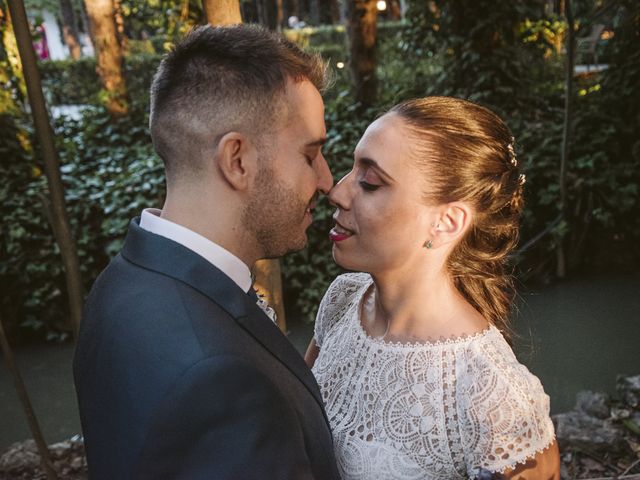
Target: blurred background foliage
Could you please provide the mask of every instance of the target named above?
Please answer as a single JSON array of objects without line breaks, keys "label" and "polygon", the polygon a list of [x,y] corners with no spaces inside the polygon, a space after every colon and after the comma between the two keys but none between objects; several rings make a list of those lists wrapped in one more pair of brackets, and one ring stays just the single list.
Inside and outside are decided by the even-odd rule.
[{"label": "blurred background foliage", "polygon": [[[598,44],[600,63],[609,64],[609,69],[576,77],[575,113],[572,123],[573,139],[568,168],[568,215],[557,223],[559,196],[558,176],[562,135],[566,23],[539,1],[499,2],[480,0],[474,2],[409,0],[404,21],[378,21],[378,98],[374,106],[357,105],[346,66],[348,59],[343,25],[324,25],[283,31],[289,38],[326,56],[335,75],[335,85],[325,94],[328,137],[325,154],[337,181],[351,168],[353,148],[369,123],[392,105],[411,96],[448,95],[467,98],[490,107],[505,119],[516,137],[516,152],[527,176],[526,207],[522,225],[521,250],[514,257],[515,271],[522,281],[554,281],[554,251],[561,240],[567,246],[569,274],[637,268],[640,261],[640,94],[640,5],[634,0],[617,0],[604,19],[591,18],[602,2],[585,0],[574,3],[580,31],[587,31],[595,21],[607,23],[611,38]],[[75,115],[58,115],[55,127],[69,211],[87,289],[121,245],[128,222],[147,206],[161,207],[164,193],[163,167],[152,149],[148,132],[148,88],[161,55],[191,26],[204,22],[201,3],[191,0],[185,16],[184,1],[162,0],[139,2],[121,1],[127,43],[124,63],[130,106],[129,115],[114,120],[104,108],[93,56],[63,61],[44,61],[39,65],[49,106],[80,105]],[[39,152],[35,148],[19,69],[12,57],[12,47],[5,41],[0,44],[0,217],[0,313],[14,335],[37,335],[59,340],[68,334],[66,295],[61,261],[47,220],[46,189]],[[331,245],[327,237],[333,209],[325,200],[318,207],[314,224],[309,229],[309,247],[282,260],[287,310],[311,319],[327,286],[340,271],[331,258]],[[6,18],[0,18],[1,35],[8,33]],[[46,2],[31,1],[40,9]]]}]

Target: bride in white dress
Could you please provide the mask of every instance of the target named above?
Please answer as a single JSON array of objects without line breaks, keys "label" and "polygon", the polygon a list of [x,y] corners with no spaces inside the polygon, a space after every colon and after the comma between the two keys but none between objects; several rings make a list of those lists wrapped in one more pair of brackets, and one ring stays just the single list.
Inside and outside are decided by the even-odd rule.
[{"label": "bride in white dress", "polygon": [[337,277],[321,301],[314,336],[305,357],[320,386],[333,433],[337,460],[343,479],[420,479],[499,478],[559,479],[559,456],[549,412],[549,400],[538,379],[517,361],[506,339],[508,332],[506,321],[515,293],[504,263],[517,241],[524,178],[519,172],[510,131],[494,113],[467,101],[433,96],[400,104],[370,125],[355,149],[353,169],[333,188],[329,199],[337,208],[332,236],[334,260],[342,267],[356,272]]}]

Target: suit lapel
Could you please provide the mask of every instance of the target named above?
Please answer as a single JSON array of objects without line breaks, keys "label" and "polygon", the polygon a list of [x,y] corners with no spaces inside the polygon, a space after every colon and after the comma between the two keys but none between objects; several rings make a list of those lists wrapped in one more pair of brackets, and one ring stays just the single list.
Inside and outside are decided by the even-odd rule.
[{"label": "suit lapel", "polygon": [[328,421],[318,386],[312,374],[297,351],[276,326],[252,300],[249,296],[238,287],[231,279],[210,263],[197,254],[178,243],[142,229],[139,225],[139,218],[131,221],[125,244],[121,253],[125,259],[144,268],[166,275],[191,286],[227,311],[243,329],[291,371],[305,386],[322,408],[323,416]]},{"label": "suit lapel", "polygon": [[279,329],[262,311],[255,303],[248,306],[249,313],[245,316],[236,318],[237,323],[248,332],[258,342],[273,355],[277,358],[303,383],[316,400],[321,407],[325,420],[329,423],[318,386],[311,372],[300,355],[282,333]]}]

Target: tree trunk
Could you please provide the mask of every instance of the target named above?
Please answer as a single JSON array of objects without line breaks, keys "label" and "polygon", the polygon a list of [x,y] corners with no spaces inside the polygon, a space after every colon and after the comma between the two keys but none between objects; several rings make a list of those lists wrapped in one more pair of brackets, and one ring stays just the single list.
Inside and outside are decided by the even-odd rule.
[{"label": "tree trunk", "polygon": [[181,22],[185,23],[188,20],[189,16],[189,0],[182,0],[181,14],[180,17]]},{"label": "tree trunk", "polygon": [[40,455],[40,463],[45,473],[48,480],[57,480],[57,475],[52,464],[48,448],[43,436],[24,383],[18,367],[15,362],[14,357],[6,336],[2,322],[2,318],[0,318],[0,345],[4,355],[6,365],[13,378],[15,388],[25,413],[28,424]]},{"label": "tree trunk", "polygon": [[276,23],[276,27],[277,31],[281,31],[284,24],[284,15],[283,0],[275,0],[275,5],[276,17],[275,21]]},{"label": "tree trunk", "polygon": [[86,9],[86,5],[84,1],[80,2],[80,18],[82,26],[82,31],[88,34],[86,37],[91,44],[91,49],[94,53],[96,51],[95,47],[91,33],[90,23]]},{"label": "tree trunk", "polygon": [[386,3],[388,3],[388,18],[395,20],[399,20],[403,18],[402,6],[399,0],[390,0]]},{"label": "tree trunk", "polygon": [[51,127],[42,89],[40,76],[37,66],[35,53],[32,46],[30,33],[24,6],[21,0],[8,0],[9,7],[12,15],[12,21],[25,76],[27,90],[37,136],[40,144],[46,175],[48,182],[51,207],[51,223],[54,235],[60,249],[65,270],[70,310],[70,315],[73,331],[77,337],[80,323],[83,299],[83,290],[79,265],[75,243],[72,236],[65,206],[64,192],[60,174],[59,160],[55,149],[53,133]]},{"label": "tree trunk", "polygon": [[69,50],[71,56],[74,60],[78,60],[82,55],[82,51],[76,19],[73,7],[71,0],[59,0],[60,9],[62,18],[63,34],[63,39]]},{"label": "tree trunk", "polygon": [[[450,6],[452,38],[456,39],[452,42],[452,48],[454,57],[453,80],[454,91],[461,91],[468,88],[468,82],[464,74],[462,57],[465,53],[461,39],[465,38],[466,34],[469,30],[469,22],[475,22],[474,16],[468,15],[470,9],[468,4],[463,0],[451,0]],[[477,48],[484,47],[480,42],[476,41],[473,45]],[[468,92],[462,97],[467,97],[472,92]],[[434,1],[433,8],[438,9],[437,5]]]},{"label": "tree trunk", "polygon": [[[575,38],[574,21],[571,0],[564,0],[564,6],[565,16],[567,23],[567,44],[566,48],[567,54],[566,61],[565,84],[565,97],[563,130],[562,145],[559,176],[560,204],[560,214],[563,220],[565,219],[567,210],[567,201],[566,182],[567,164],[570,152],[571,138],[572,135],[571,126],[573,114],[573,80],[575,56]],[[556,249],[557,267],[556,273],[559,278],[564,278],[566,275],[566,257],[564,247],[564,239],[560,238]]]},{"label": "tree trunk", "polygon": [[312,0],[312,5],[316,5],[318,22],[320,24],[327,25],[331,25],[339,22],[340,18],[340,13],[338,4],[337,0]]},{"label": "tree trunk", "polygon": [[284,25],[288,27],[288,21],[289,17],[294,16],[299,17],[298,0],[283,0],[283,17]]},{"label": "tree trunk", "polygon": [[113,0],[114,10],[114,18],[116,26],[117,38],[122,52],[126,52],[128,47],[128,40],[125,34],[124,27],[124,20],[122,10],[122,0]]},{"label": "tree trunk", "polygon": [[374,104],[377,92],[376,61],[377,12],[376,0],[347,0],[347,35],[350,55],[349,64],[354,83],[357,101],[364,107],[368,107]]},{"label": "tree trunk", "polygon": [[339,23],[341,18],[340,7],[338,0],[328,0],[329,8],[329,13],[328,20],[331,25]]},{"label": "tree trunk", "polygon": [[225,25],[242,23],[239,0],[203,0],[203,7],[209,24],[216,26],[221,25]]},{"label": "tree trunk", "polygon": [[[10,72],[7,72],[13,76],[16,86],[16,93],[20,106],[16,105],[13,100],[11,89],[4,89],[0,95],[7,100],[3,104],[7,108],[0,113],[9,112],[25,105],[27,94],[22,65],[15,36],[13,30],[10,11],[0,8],[0,22],[2,25],[1,33],[2,37],[1,41],[5,51]],[[8,78],[2,80],[8,82],[12,79]]]},{"label": "tree trunk", "polygon": [[277,325],[285,334],[287,330],[282,290],[281,271],[280,261],[277,259],[266,259],[260,260],[253,266],[254,282],[254,288],[275,311],[277,318]]},{"label": "tree trunk", "polygon": [[310,17],[309,19],[311,24],[318,26],[321,22],[321,17],[320,13],[321,7],[321,0],[310,0]]},{"label": "tree trunk", "polygon": [[311,0],[297,0],[297,11],[298,11],[297,15],[299,19],[308,22],[310,16],[311,6],[310,4]]},{"label": "tree trunk", "polygon": [[340,8],[337,0],[311,0],[311,17],[314,23],[321,25],[332,25],[340,20]]},{"label": "tree trunk", "polygon": [[276,3],[276,0],[256,0],[258,13],[259,23],[271,30],[278,30],[278,11]]},{"label": "tree trunk", "polygon": [[128,115],[128,107],[125,83],[122,68],[122,61],[123,55],[117,32],[115,17],[115,9],[113,0],[85,0],[86,9],[90,22],[90,28],[97,59],[97,70],[104,89],[107,93],[106,107],[112,116],[117,117]]}]

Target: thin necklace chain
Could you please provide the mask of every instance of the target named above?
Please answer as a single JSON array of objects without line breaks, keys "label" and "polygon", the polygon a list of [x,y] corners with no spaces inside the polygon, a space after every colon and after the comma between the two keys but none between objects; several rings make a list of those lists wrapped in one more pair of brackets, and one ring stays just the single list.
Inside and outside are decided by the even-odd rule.
[{"label": "thin necklace chain", "polygon": [[[375,316],[378,309],[375,308],[376,303],[375,290],[375,285],[369,292],[365,292],[366,297],[364,303],[365,311],[369,311],[372,306],[374,307],[373,309],[374,321],[375,323]],[[381,340],[384,340],[389,332],[390,326],[390,322],[388,319],[384,319],[386,323],[385,330],[381,336],[375,337]]]}]

